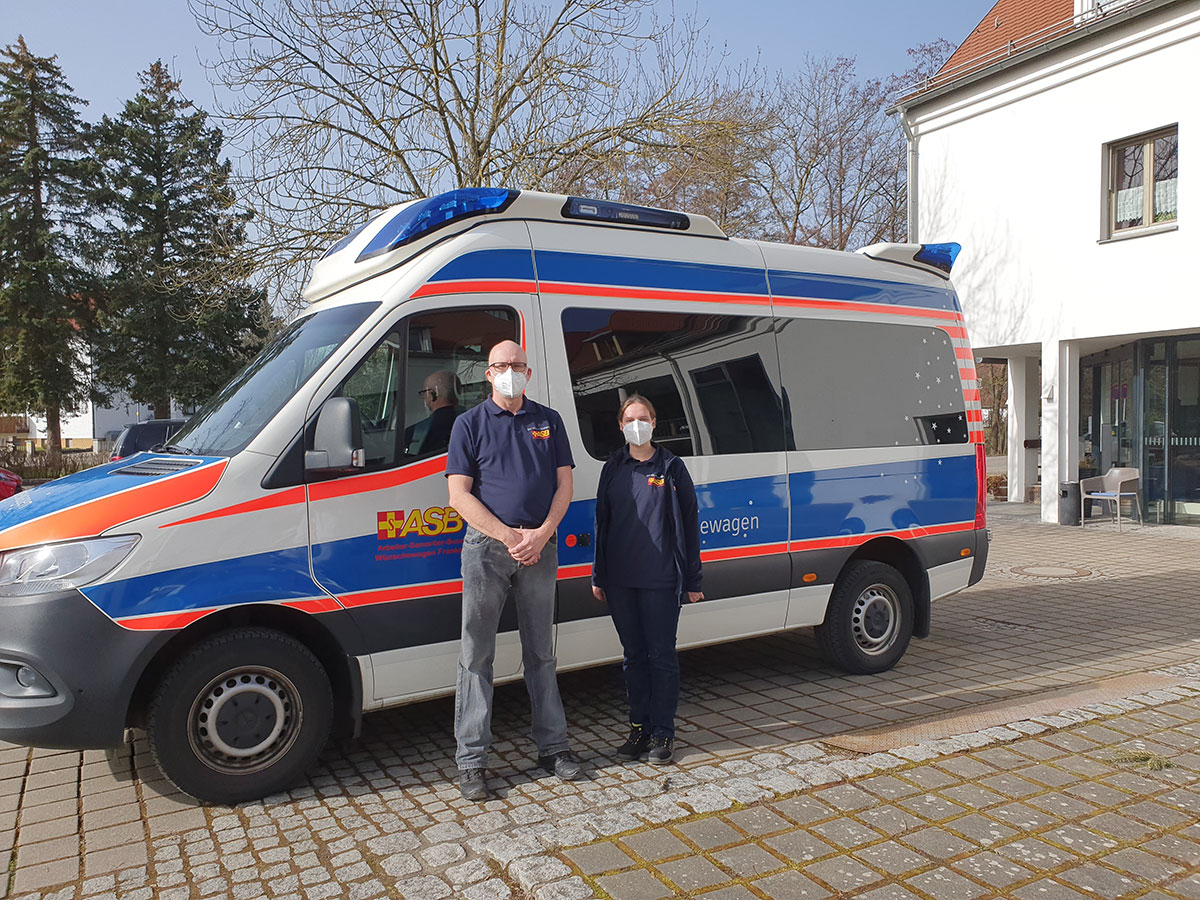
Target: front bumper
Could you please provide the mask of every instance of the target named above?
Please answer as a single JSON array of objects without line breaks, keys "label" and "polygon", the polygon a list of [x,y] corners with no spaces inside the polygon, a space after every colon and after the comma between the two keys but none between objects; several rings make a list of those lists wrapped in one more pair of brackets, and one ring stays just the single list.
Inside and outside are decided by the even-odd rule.
[{"label": "front bumper", "polygon": [[[76,749],[115,747],[121,745],[129,705],[137,680],[153,651],[167,639],[162,633],[129,631],[118,626],[76,590],[23,598],[0,599],[0,741],[45,748]],[[30,679],[29,668],[38,677]],[[16,674],[24,668],[22,680]]]}]

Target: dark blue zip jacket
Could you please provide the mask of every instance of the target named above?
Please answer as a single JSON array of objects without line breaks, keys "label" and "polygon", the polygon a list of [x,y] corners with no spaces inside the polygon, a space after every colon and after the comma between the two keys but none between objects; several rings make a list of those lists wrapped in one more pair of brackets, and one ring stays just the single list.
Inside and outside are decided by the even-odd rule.
[{"label": "dark blue zip jacket", "polygon": [[[702,591],[702,586],[697,495],[690,474],[681,459],[662,446],[655,448],[662,455],[664,472],[672,507],[671,519],[676,579],[676,591],[682,603],[684,593]],[[610,507],[607,496],[609,484],[627,452],[626,446],[613,453],[605,463],[600,476],[596,501],[595,551],[592,584],[603,589],[607,587],[609,562],[606,557],[609,529],[621,525],[610,521]]]}]

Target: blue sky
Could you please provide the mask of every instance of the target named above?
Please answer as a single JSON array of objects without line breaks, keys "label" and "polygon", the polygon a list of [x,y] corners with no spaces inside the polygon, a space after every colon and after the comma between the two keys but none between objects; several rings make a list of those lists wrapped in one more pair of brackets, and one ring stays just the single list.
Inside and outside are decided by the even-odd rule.
[{"label": "blue sky", "polygon": [[[790,70],[807,54],[818,56],[855,56],[861,75],[882,77],[907,68],[907,48],[943,37],[959,44],[992,6],[992,0],[834,0],[675,0],[676,11],[687,12],[695,6],[700,20],[708,20],[707,38],[718,47],[724,44],[733,60],[755,59],[768,70]],[[122,103],[138,90],[136,74],[160,56],[184,79],[184,92],[200,105],[210,107],[213,95],[200,60],[212,56],[213,44],[196,26],[184,0],[56,0],[1,0],[5,11],[0,18],[0,41],[9,45],[22,33],[35,54],[59,56],[59,62],[77,94],[91,102],[82,115],[90,121],[119,111]],[[668,0],[659,0],[664,11],[669,8]]]}]

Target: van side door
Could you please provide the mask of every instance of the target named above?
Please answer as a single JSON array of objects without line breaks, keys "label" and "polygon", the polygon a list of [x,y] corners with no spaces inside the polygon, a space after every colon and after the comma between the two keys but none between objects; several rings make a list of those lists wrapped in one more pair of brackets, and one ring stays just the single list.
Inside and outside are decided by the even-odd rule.
[{"label": "van side door", "polygon": [[[679,627],[679,645],[697,644],[777,630],[784,625],[790,576],[784,422],[786,398],[781,390],[774,326],[760,256],[755,248],[684,237],[532,223],[548,363],[552,371],[551,402],[562,414],[576,450],[575,499],[560,529],[560,569],[557,654],[561,665],[579,665],[621,655],[606,606],[593,598],[590,587],[596,490],[604,459],[625,443],[615,419],[622,399],[637,392],[656,407],[657,424],[653,440],[683,459],[697,487],[705,601],[683,609]],[[715,254],[724,265],[704,262]]]},{"label": "van side door", "polygon": [[[334,376],[334,389],[321,397],[352,397],[360,414],[366,462],[362,471],[309,484],[310,541],[313,575],[354,617],[367,643],[359,663],[364,675],[364,708],[379,707],[399,699],[447,692],[455,683],[461,623],[461,547],[465,523],[449,505],[444,463],[451,430],[456,417],[491,394],[485,374],[489,349],[502,340],[521,340],[534,310],[530,294],[480,294],[465,292],[409,299]],[[497,679],[517,673],[522,662],[514,615],[508,610],[501,622],[494,667]],[[541,363],[531,346],[529,363],[537,369]],[[310,410],[310,423],[319,410]]]}]

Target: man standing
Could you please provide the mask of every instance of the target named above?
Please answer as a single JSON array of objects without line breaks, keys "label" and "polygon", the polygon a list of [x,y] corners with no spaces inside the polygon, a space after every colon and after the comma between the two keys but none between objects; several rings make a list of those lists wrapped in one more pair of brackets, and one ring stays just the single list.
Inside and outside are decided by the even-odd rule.
[{"label": "man standing", "polygon": [[553,648],[553,617],[557,571],[556,529],[567,509],[573,493],[573,459],[559,413],[522,396],[531,373],[520,345],[507,340],[491,348],[486,376],[493,388],[490,398],[457,418],[452,429],[446,469],[450,503],[468,524],[462,547],[463,600],[461,649],[456,690],[455,727],[460,789],[465,800],[487,799],[486,774],[493,695],[493,661],[500,616],[510,589],[516,602],[526,685],[531,701],[532,735],[538,749],[538,764],[566,781],[580,777],[581,763],[569,750],[565,717],[556,679],[556,661]]}]

